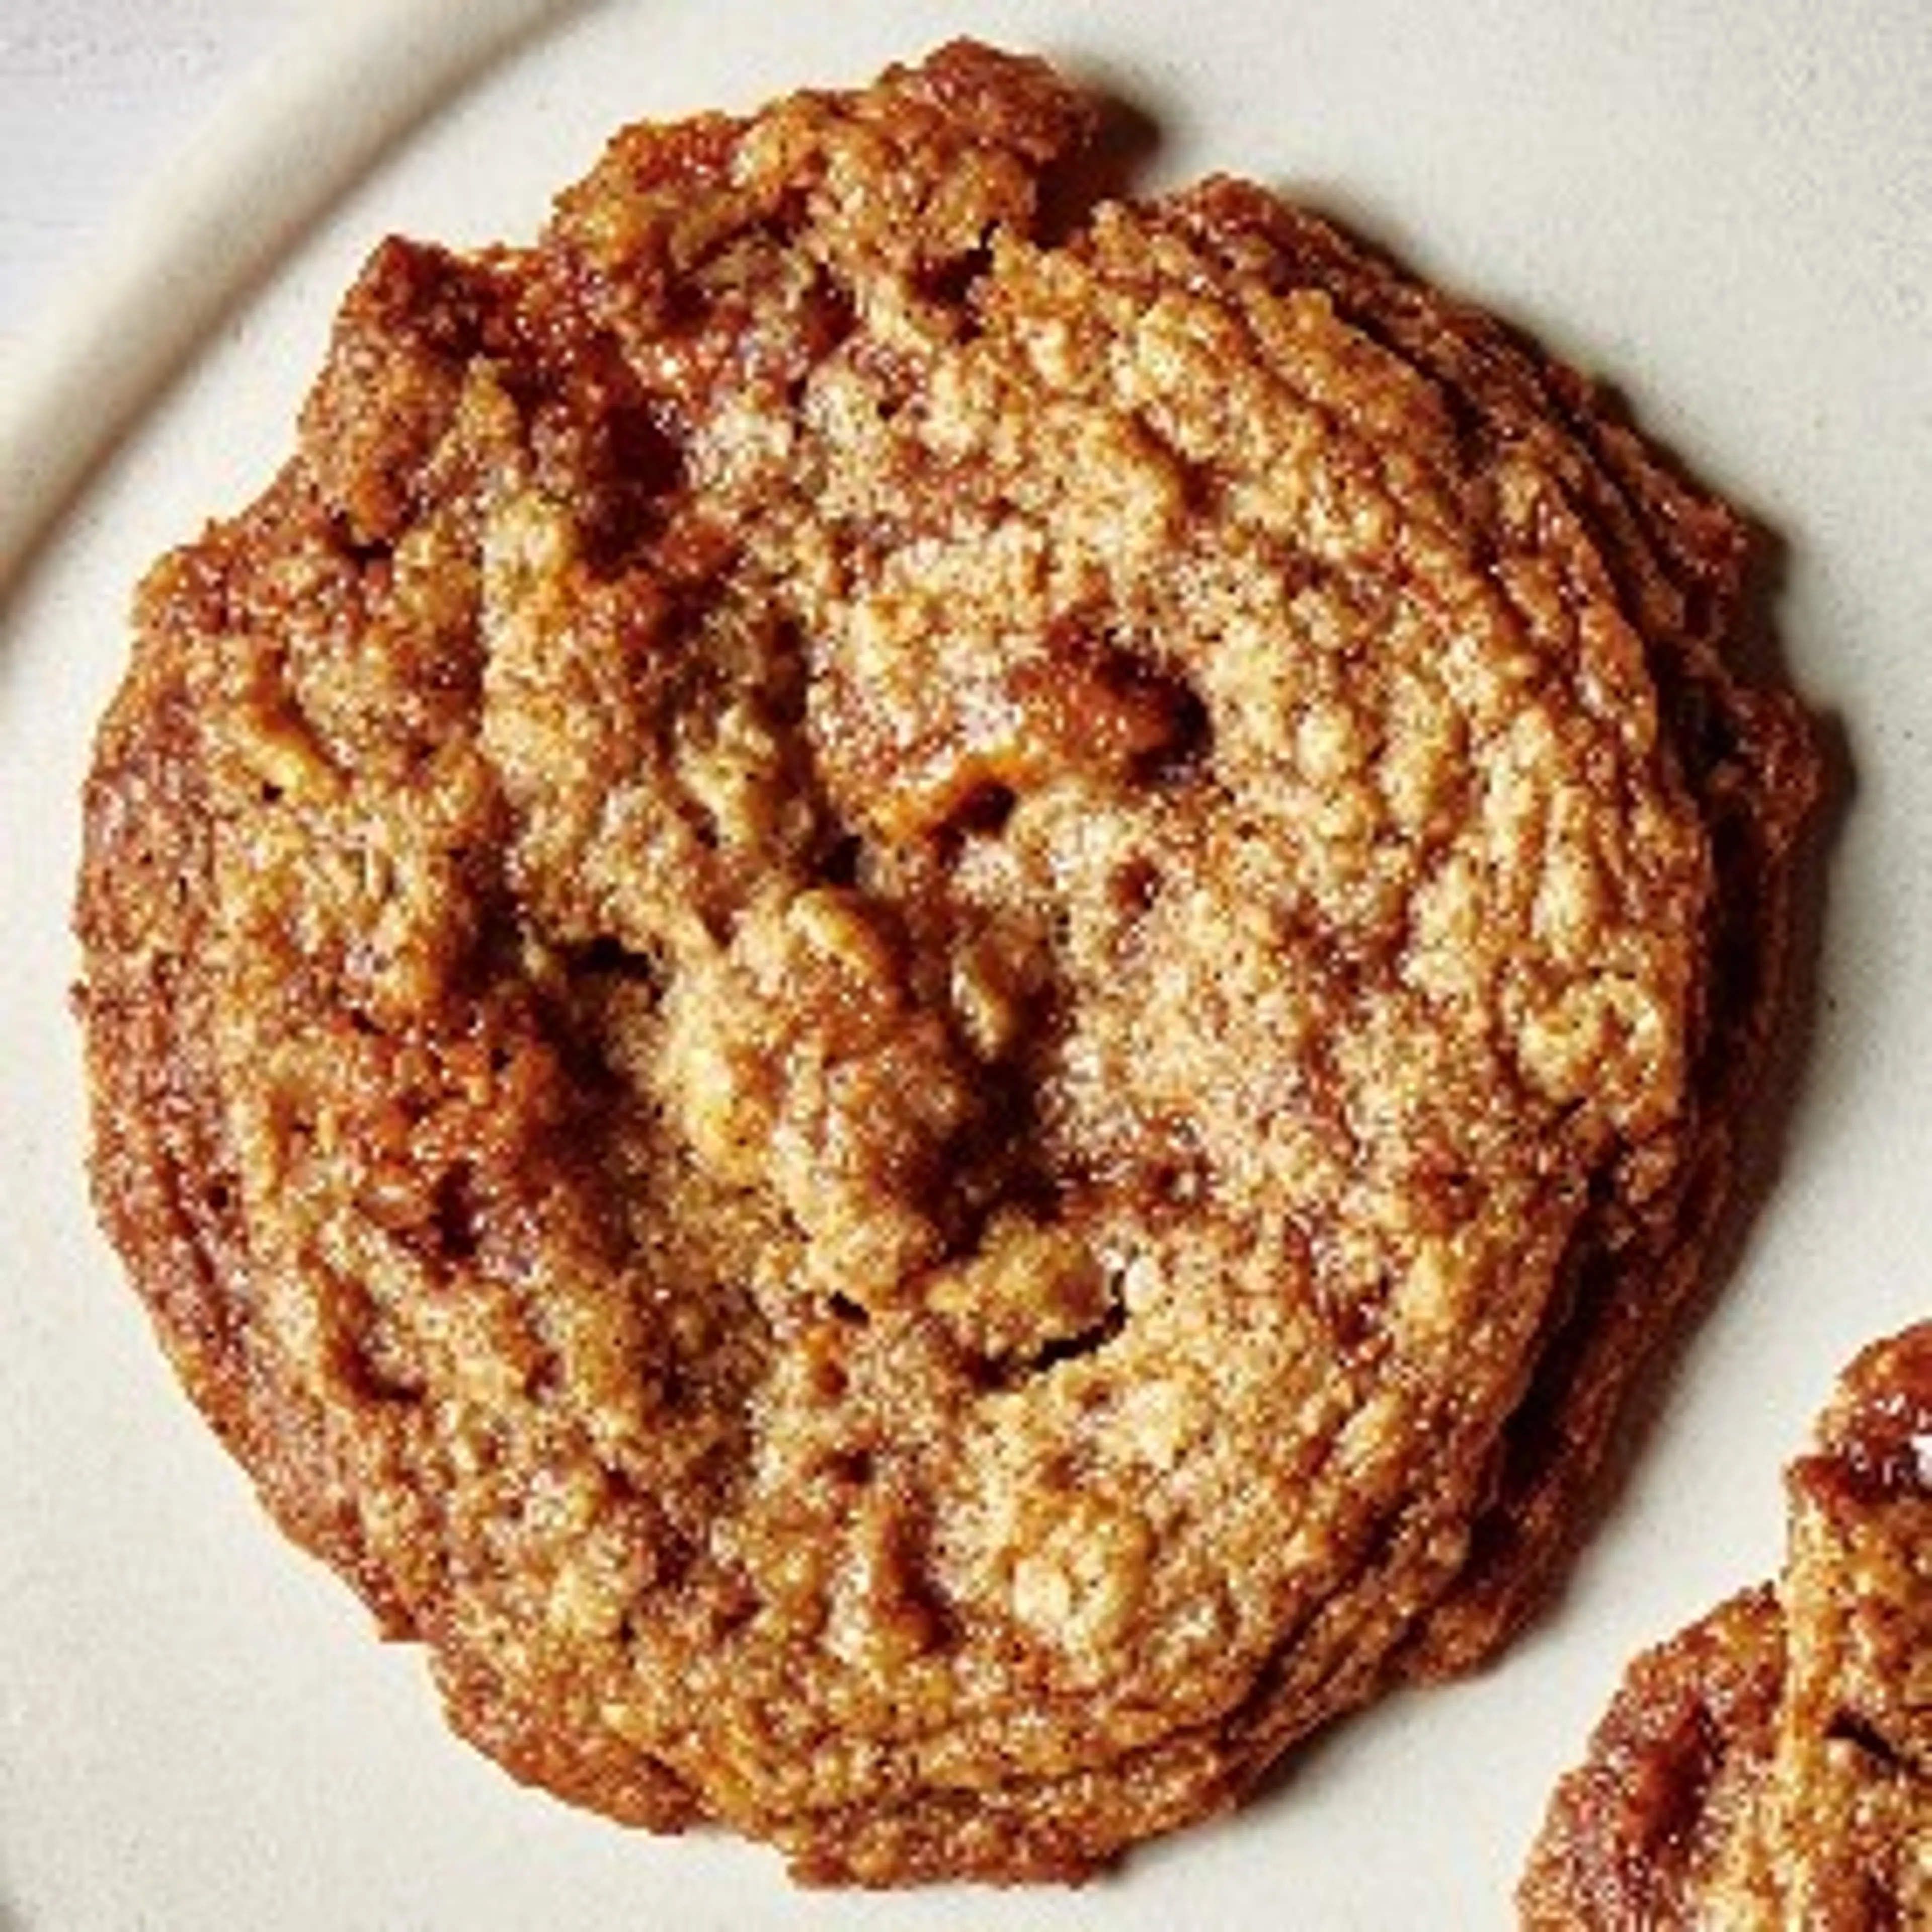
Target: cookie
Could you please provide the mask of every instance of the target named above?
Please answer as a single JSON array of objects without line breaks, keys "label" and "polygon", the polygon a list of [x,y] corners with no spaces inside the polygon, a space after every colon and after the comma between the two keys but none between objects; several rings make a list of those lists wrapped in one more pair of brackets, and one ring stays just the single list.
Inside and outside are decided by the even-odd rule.
[{"label": "cookie", "polygon": [[1921,1325],[1864,1352],[1845,1374],[1820,1425],[1816,1446],[1788,1471],[1789,1550],[1780,1584],[1743,1594],[1634,1664],[1592,1742],[1587,1760],[1559,1784],[1520,1890],[1522,1923],[1535,1928],[1902,1927],[1932,1923],[1932,1325]]},{"label": "cookie", "polygon": [[1776,996],[1786,883],[1816,760],[1796,704],[1738,674],[1747,530],[1533,345],[1259,188],[1220,178],[1158,200],[1086,201],[1099,108],[1040,62],[960,43],[860,88],[622,132],[530,247],[381,246],[347,297],[290,461],[256,502],[159,562],[140,592],[133,662],[98,740],[79,904],[97,1202],[182,1381],[283,1525],[429,1654],[454,1726],[523,1778],[654,1830],[718,1820],[821,1882],[1080,1877],[1139,1840],[1232,1804],[1308,1731],[1398,1680],[1460,1669],[1494,1651],[1550,1568],[1634,1366],[1699,1276]]}]

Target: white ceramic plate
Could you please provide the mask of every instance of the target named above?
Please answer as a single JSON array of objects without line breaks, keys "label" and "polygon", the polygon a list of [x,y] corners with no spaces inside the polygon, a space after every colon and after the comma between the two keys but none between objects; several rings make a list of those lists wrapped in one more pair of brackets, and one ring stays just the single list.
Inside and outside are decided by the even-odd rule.
[{"label": "white ceramic plate", "polygon": [[[705,1926],[1474,1927],[1507,1922],[1508,1891],[1552,1775],[1574,1756],[1627,1654],[1777,1562],[1778,1476],[1840,1364],[1864,1340],[1932,1308],[1921,1258],[1932,1229],[1932,15],[1912,0],[1826,9],[1808,0],[1567,8],[1536,0],[1320,0],[812,7],[688,0],[568,9],[500,1],[370,11],[318,36],[148,202],[140,232],[25,365],[0,427],[0,930],[6,937],[0,1138],[0,1929],[118,1928]],[[1466,1685],[1402,1697],[1336,1731],[1240,1817],[1143,1852],[1120,1877],[1076,1893],[844,1898],[794,1894],[770,1856],[708,1836],[656,1843],[525,1793],[442,1732],[419,1658],[376,1646],[344,1590],[280,1542],[170,1383],[86,1212],[66,921],[88,732],[121,667],[128,590],[148,558],[256,489],[279,456],[338,293],[370,243],[392,229],[464,242],[523,235],[620,121],[867,75],[962,29],[1042,49],[1130,97],[1161,127],[1150,184],[1226,166],[1306,195],[1621,383],[1643,421],[1763,518],[1786,550],[1777,619],[1793,676],[1842,724],[1849,774],[1833,821],[1808,1049],[1784,1134],[1783,1166],[1720,1301],[1658,1384],[1618,1496],[1560,1600],[1502,1666]]]}]

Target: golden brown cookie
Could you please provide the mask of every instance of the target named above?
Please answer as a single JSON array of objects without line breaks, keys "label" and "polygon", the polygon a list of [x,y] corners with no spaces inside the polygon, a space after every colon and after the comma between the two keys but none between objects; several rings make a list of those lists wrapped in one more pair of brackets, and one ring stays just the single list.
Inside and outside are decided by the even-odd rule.
[{"label": "golden brown cookie", "polygon": [[1558,1786],[1520,1893],[1524,1924],[1547,1928],[1816,1928],[1854,1931],[1932,1924],[1932,1324],[1868,1348],[1844,1376],[1820,1426],[1817,1447],[1789,1471],[1790,1548],[1780,1584],[1741,1596],[1634,1664],[1592,1742],[1587,1760]]},{"label": "golden brown cookie", "polygon": [[1078,1876],[1139,1839],[1234,1802],[1297,1738],[1401,1676],[1440,1673],[1491,1651],[1547,1568],[1634,1364],[1697,1276],[1775,988],[1789,855],[1815,776],[1797,708],[1734,674],[1745,531],[1532,346],[1258,188],[1222,179],[1156,201],[1075,205],[1095,106],[1040,64],[960,44],[863,89],[621,133],[531,248],[382,247],[348,298],[290,462],[256,503],[158,564],[141,593],[134,662],[98,740],[80,908],[98,1203],[184,1382],[284,1525],[429,1652],[455,1726],[524,1778],[653,1828],[722,1820],[822,1882]]}]

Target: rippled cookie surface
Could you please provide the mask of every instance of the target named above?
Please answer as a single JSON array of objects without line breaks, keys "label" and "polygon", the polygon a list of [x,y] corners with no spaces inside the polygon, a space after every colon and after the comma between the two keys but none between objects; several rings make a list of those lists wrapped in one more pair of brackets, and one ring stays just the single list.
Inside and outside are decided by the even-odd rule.
[{"label": "rippled cookie surface", "polygon": [[1095,106],[1040,64],[958,44],[862,89],[622,133],[530,248],[382,247],[348,298],[290,463],[256,503],[161,562],[144,586],[134,666],[99,740],[81,903],[98,1198],[182,1377],[285,1525],[430,1650],[455,1725],[526,1778],[655,1828],[720,1819],[825,1881],[1078,1876],[1132,1842],[1233,1802],[1294,1738],[1396,1678],[1456,1669],[1494,1648],[1548,1564],[1632,1363],[1695,1278],[1772,994],[1787,854],[1814,779],[1798,714],[1730,670],[1744,532],[1533,348],[1255,187],[1220,180],[1160,200],[1072,205]]}]

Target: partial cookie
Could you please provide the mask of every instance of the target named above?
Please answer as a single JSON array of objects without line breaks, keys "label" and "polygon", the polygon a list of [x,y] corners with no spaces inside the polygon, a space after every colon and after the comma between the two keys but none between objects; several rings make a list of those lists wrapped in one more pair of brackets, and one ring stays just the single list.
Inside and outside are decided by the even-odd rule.
[{"label": "partial cookie", "polygon": [[1525,1925],[1553,1928],[1658,1928],[1682,1926],[1874,1928],[1932,1924],[1932,1324],[1868,1349],[1847,1371],[1820,1426],[1817,1448],[1790,1470],[1790,1550],[1780,1584],[1741,1597],[1636,1663],[1592,1742],[1588,1760],[1559,1785],[1519,1895]]},{"label": "partial cookie", "polygon": [[256,504],[159,563],[142,591],[134,662],[98,740],[80,904],[98,1201],[184,1382],[284,1524],[430,1652],[455,1725],[524,1778],[656,1829],[718,1819],[824,1881],[1078,1876],[1138,1840],[1235,1802],[1298,1737],[1400,1676],[1458,1668],[1494,1648],[1548,1569],[1634,1365],[1697,1277],[1775,1000],[1786,878],[1816,761],[1796,705],[1735,672],[1747,533],[1532,346],[1256,188],[1222,180],[1152,202],[1070,206],[1095,106],[1040,64],[959,44],[864,89],[621,134],[531,248],[385,244],[346,301],[291,461]]}]

